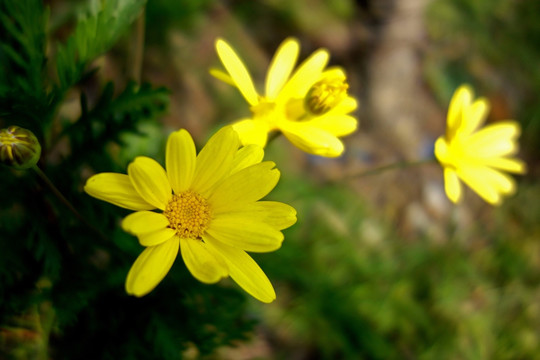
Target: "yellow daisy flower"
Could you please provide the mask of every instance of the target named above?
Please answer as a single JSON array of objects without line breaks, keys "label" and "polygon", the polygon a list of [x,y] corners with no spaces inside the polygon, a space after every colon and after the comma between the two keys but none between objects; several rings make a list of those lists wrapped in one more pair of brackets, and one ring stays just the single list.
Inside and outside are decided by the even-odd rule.
[{"label": "yellow daisy flower", "polygon": [[216,43],[217,53],[227,72],[214,69],[210,73],[219,79],[237,87],[249,104],[252,115],[251,118],[241,120],[233,125],[243,144],[255,144],[264,147],[267,141],[268,133],[274,131],[280,131],[297,147],[308,153],[328,157],[337,157],[343,153],[345,147],[339,138],[355,131],[357,127],[357,120],[348,114],[357,108],[357,101],[347,93],[348,85],[345,73],[342,68],[334,67],[325,70],[329,57],[328,51],[321,49],[317,50],[294,71],[299,52],[299,44],[296,39],[288,38],[281,44],[271,62],[267,75],[264,96],[258,93],[247,69],[236,53],[224,40],[218,39]]},{"label": "yellow daisy flower", "polygon": [[459,178],[464,182],[486,201],[494,205],[500,204],[504,195],[512,194],[516,188],[515,180],[503,172],[523,174],[526,170],[526,165],[520,160],[511,157],[518,152],[517,138],[520,134],[520,125],[516,122],[511,120],[498,122],[480,129],[485,121],[489,108],[489,102],[484,98],[474,99],[473,91],[469,86],[463,85],[455,91],[451,100],[448,113],[446,134],[437,139],[435,145],[435,154],[444,169],[445,190],[450,200],[457,203],[462,196],[462,190]]},{"label": "yellow daisy flower", "polygon": [[[128,175],[113,173],[100,173],[89,178],[84,188],[89,195],[121,207],[136,211],[123,219],[122,226],[124,230],[138,237],[140,244],[146,248],[137,259],[129,271],[125,284],[127,293],[141,297],[156,287],[169,271],[179,251],[187,267],[194,277],[205,283],[215,283],[229,275],[247,292],[262,302],[272,302],[275,298],[274,289],[265,274],[246,251],[259,252],[274,251],[280,247],[283,240],[282,230],[296,223],[296,211],[287,204],[271,201],[258,201],[276,187],[280,174],[272,161],[261,162],[264,154],[262,148],[253,145],[239,149],[240,143],[236,132],[229,126],[216,133],[197,156],[193,139],[185,129],[170,134],[166,149],[166,170],[156,161],[147,157],[137,157],[128,167]],[[161,212],[149,211],[158,208]]]}]

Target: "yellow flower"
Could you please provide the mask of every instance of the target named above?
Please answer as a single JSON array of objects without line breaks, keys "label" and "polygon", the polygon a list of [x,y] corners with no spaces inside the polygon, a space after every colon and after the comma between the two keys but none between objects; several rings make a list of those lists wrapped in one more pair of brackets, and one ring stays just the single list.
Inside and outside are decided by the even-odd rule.
[{"label": "yellow flower", "polygon": [[474,99],[472,88],[463,85],[456,90],[451,100],[448,113],[446,134],[437,139],[435,145],[435,154],[444,169],[445,190],[450,200],[457,204],[463,194],[459,178],[464,182],[486,201],[494,205],[501,204],[502,196],[512,194],[516,188],[515,181],[504,172],[524,174],[527,166],[520,160],[511,157],[518,152],[517,138],[520,134],[520,125],[516,122],[511,120],[498,122],[480,129],[485,121],[489,108],[489,102],[484,98]]},{"label": "yellow flower", "polygon": [[[269,201],[258,201],[276,187],[280,174],[272,161],[261,162],[264,154],[262,148],[252,145],[239,149],[240,143],[236,132],[229,126],[216,133],[197,156],[195,146],[189,132],[182,130],[172,133],[168,140],[166,150],[166,170],[152,158],[138,156],[128,167],[128,174],[102,173],[92,176],[84,188],[89,195],[121,207],[136,211],[122,220],[122,229],[137,236],[141,245],[146,247],[130,269],[126,281],[126,290],[129,295],[142,296],[150,292],[167,274],[176,258],[179,251],[187,267],[194,277],[205,283],[215,283],[229,275],[247,292],[262,302],[272,302],[275,298],[275,292],[267,277],[256,263],[245,251],[260,252],[274,251],[281,246],[283,235],[280,230],[287,228],[296,222],[296,211],[284,203]],[[158,208],[161,212],[148,211]]]},{"label": "yellow flower", "polygon": [[238,88],[241,93],[249,104],[252,115],[250,119],[243,119],[233,125],[244,145],[249,144],[266,145],[268,133],[274,131],[280,131],[297,147],[308,153],[328,157],[336,157],[342,154],[344,150],[343,144],[338,137],[348,135],[357,129],[357,120],[348,114],[357,108],[357,101],[347,93],[348,85],[345,73],[341,68],[333,67],[325,70],[329,57],[328,51],[319,48],[294,71],[299,52],[299,44],[296,39],[288,38],[281,44],[273,58],[267,73],[264,96],[258,93],[247,69],[240,58],[224,40],[218,39],[216,43],[217,52],[226,72],[215,69],[210,70],[212,75]]}]

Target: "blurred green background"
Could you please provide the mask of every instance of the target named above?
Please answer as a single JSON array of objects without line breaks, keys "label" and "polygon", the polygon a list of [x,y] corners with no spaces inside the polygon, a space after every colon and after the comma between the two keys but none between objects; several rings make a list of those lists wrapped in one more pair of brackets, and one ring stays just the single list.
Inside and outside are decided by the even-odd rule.
[{"label": "blurred green background", "polygon": [[[44,152],[40,166],[91,224],[106,236],[90,233],[47,190],[33,174],[0,168],[0,358],[5,359],[438,359],[540,359],[540,189],[539,176],[540,106],[540,3],[536,0],[272,0],[254,1],[246,0],[52,1],[2,1],[0,128],[15,124],[32,129],[43,143]],[[122,285],[129,267],[141,249],[135,238],[122,232],[117,223],[128,212],[94,200],[81,192],[84,182],[93,172],[122,171],[135,156],[144,155],[163,160],[166,134],[181,127],[190,130],[199,146],[218,128],[250,113],[239,91],[210,77],[207,69],[220,64],[213,46],[217,36],[225,39],[239,52],[261,88],[270,59],[278,45],[289,35],[301,39],[301,60],[321,46],[331,51],[331,64],[342,66],[348,74],[351,94],[359,99],[359,132],[346,138],[346,154],[335,160],[306,155],[280,137],[268,146],[265,157],[276,162],[283,176],[269,198],[291,204],[298,210],[298,223],[286,231],[283,247],[274,253],[253,255],[276,288],[277,300],[269,305],[256,302],[229,280],[210,286],[195,281],[180,260],[161,284],[148,296],[138,300],[125,295]],[[454,89],[464,82],[472,84],[479,96],[487,96],[493,105],[488,122],[515,118],[523,127],[520,156],[528,162],[529,174],[518,178],[518,193],[495,209],[467,190],[464,202],[456,207],[445,198],[441,168],[435,163],[344,180],[345,175],[400,161],[414,161],[432,157],[433,141],[444,132],[447,106]],[[80,14],[95,14],[102,3],[117,6],[94,30],[78,30]],[[78,31],[86,41],[87,57],[70,50],[69,40]],[[75,49],[84,42],[72,40]]]}]

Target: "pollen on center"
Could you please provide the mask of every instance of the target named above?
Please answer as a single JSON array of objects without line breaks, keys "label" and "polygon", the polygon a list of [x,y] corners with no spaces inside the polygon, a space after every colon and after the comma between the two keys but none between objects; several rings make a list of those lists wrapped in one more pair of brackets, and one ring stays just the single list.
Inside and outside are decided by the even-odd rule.
[{"label": "pollen on center", "polygon": [[192,191],[186,191],[179,194],[174,195],[167,205],[163,213],[169,221],[169,227],[177,231],[177,235],[182,238],[188,238],[197,239],[201,238],[204,232],[207,228],[211,219],[211,208],[206,199],[197,193]]}]

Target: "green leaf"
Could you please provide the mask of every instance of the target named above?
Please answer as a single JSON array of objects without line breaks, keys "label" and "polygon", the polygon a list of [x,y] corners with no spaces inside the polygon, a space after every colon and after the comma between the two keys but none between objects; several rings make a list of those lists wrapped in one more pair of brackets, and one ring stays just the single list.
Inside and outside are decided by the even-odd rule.
[{"label": "green leaf", "polygon": [[72,152],[70,158],[66,159],[71,165],[64,164],[61,166],[78,166],[83,163],[88,162],[92,165],[110,166],[112,164],[105,164],[103,160],[109,157],[104,154],[107,150],[106,145],[112,142],[122,144],[121,135],[127,132],[138,133],[137,128],[141,121],[155,120],[165,112],[169,103],[169,92],[165,87],[153,88],[148,84],[138,85],[134,82],[129,83],[121,94],[114,98],[114,87],[112,82],[106,85],[101,96],[93,108],[89,110],[87,100],[83,93],[81,97],[81,103],[82,113],[80,118],[72,125],[66,128],[63,135],[69,136]]},{"label": "green leaf", "polygon": [[45,63],[45,30],[49,12],[44,10],[42,2],[38,0],[22,0],[20,1],[0,1],[0,34],[2,55],[0,59],[1,66],[0,71],[0,95],[15,88],[35,97],[39,97],[43,91],[43,70]]},{"label": "green leaf", "polygon": [[22,0],[18,1],[0,0],[0,116],[6,120],[17,119],[17,124],[31,128],[35,131],[39,120],[38,116],[43,116],[44,110],[48,105],[48,97],[44,80],[44,70],[46,62],[45,48],[46,44],[46,29],[49,12],[44,9],[42,1],[38,0]]},{"label": "green leaf", "polygon": [[88,63],[109,49],[135,19],[145,4],[147,0],[106,0],[102,1],[94,0],[90,4],[90,11],[79,19],[73,34],[69,37],[64,46],[59,44],[56,61],[59,85],[61,91],[70,87],[80,80]]}]

